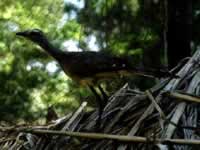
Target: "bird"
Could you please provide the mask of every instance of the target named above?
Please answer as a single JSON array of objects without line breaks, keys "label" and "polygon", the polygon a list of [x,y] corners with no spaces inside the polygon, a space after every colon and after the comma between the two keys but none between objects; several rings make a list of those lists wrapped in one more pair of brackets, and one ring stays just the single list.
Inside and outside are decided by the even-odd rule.
[{"label": "bird", "polygon": [[[93,93],[96,97],[96,100],[99,107],[99,118],[101,118],[102,112],[107,102],[106,98],[107,96],[103,89],[97,82],[102,79],[109,78],[116,74],[125,75],[136,74],[144,76],[152,77],[157,76],[168,76],[171,74],[167,71],[158,71],[154,69],[149,69],[145,70],[140,67],[136,66],[133,60],[128,59],[125,57],[118,57],[104,52],[84,51],[75,52],[69,51],[65,51],[61,50],[53,45],[49,40],[43,31],[39,29],[29,29],[21,32],[17,32],[16,35],[24,37],[38,45],[48,53],[58,62],[65,73],[73,80],[79,84],[84,86],[88,86]],[[97,83],[97,87],[103,96],[102,99],[94,87]]]}]

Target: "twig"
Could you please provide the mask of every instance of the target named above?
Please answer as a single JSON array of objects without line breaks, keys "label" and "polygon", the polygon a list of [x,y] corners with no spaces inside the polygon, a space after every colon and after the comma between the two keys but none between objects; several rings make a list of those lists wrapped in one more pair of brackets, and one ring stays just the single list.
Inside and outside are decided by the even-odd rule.
[{"label": "twig", "polygon": [[153,96],[152,95],[148,89],[146,92],[146,93],[149,99],[150,99],[152,103],[159,113],[161,118],[163,119],[167,118],[166,117],[164,113],[160,107],[157,103]]},{"label": "twig", "polygon": [[7,138],[0,139],[0,143],[4,143],[10,141],[16,141],[16,138],[12,137],[14,138],[9,138],[5,139]]},{"label": "twig", "polygon": [[28,129],[23,132],[25,132],[35,134],[42,134],[54,135],[67,136],[71,136],[75,137],[91,139],[98,140],[106,139],[111,140],[116,140],[122,142],[139,143],[156,143],[169,144],[173,144],[190,145],[200,145],[200,140],[178,139],[154,139],[148,138],[148,141],[147,138],[138,136],[132,136],[116,135],[108,134],[94,133],[78,132],[64,131],[46,130],[30,130]]},{"label": "twig", "polygon": [[176,124],[178,124],[178,122],[180,118],[183,113],[186,106],[186,103],[183,102],[179,104],[178,105],[176,108],[176,110],[171,120],[169,121],[175,123],[173,124],[169,124],[165,132],[162,137],[165,138],[171,138],[172,134],[173,136],[174,130],[175,130],[177,126],[173,125]]},{"label": "twig", "polygon": [[79,108],[74,114],[64,127],[63,126],[62,131],[68,130],[73,123],[74,121],[78,116],[79,115],[80,115],[83,110],[87,105],[87,102],[83,102]]},{"label": "twig", "polygon": [[193,95],[185,93],[171,92],[166,92],[165,94],[164,92],[164,96],[166,94],[168,96],[172,98],[173,98],[185,101],[189,102],[193,102],[200,103],[200,97],[198,96]]},{"label": "twig", "polygon": [[134,99],[136,101],[137,100],[141,100],[146,98],[146,96],[142,95],[144,96],[135,96],[133,99],[133,100],[131,100],[122,108],[121,109],[117,114],[116,117],[114,117],[111,123],[106,127],[104,131],[107,132],[109,132],[116,123],[118,120],[119,122],[120,117],[129,109],[131,109],[129,108],[133,105],[131,105],[133,102]]},{"label": "twig", "polygon": [[[62,131],[71,130],[69,131],[74,131],[82,117],[83,117],[82,113],[84,109],[87,105],[87,102],[83,102],[76,112],[74,114],[70,119],[61,130]],[[64,139],[66,143],[67,141],[69,138],[70,137],[65,138],[67,137],[63,137],[63,141]],[[55,136],[54,138],[61,138],[59,137]]]},{"label": "twig", "polygon": [[[154,105],[152,103],[146,110],[140,118],[135,124],[128,134],[128,136],[132,136],[135,135],[138,130],[140,126],[140,125],[147,116],[152,113],[154,109]],[[127,145],[120,145],[117,150],[125,150],[127,147]]]}]

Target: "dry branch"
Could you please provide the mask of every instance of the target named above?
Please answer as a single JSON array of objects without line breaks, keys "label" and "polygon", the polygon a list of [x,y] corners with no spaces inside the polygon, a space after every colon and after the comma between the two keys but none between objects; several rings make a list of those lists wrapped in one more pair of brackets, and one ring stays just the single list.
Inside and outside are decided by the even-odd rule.
[{"label": "dry branch", "polygon": [[173,98],[179,100],[186,101],[187,102],[200,103],[200,97],[196,95],[192,95],[187,93],[171,92],[166,92],[166,96],[170,96],[168,97]]},{"label": "dry branch", "polygon": [[116,140],[121,142],[140,143],[146,143],[163,144],[173,144],[190,145],[200,145],[200,140],[176,139],[158,139],[148,138],[137,136],[133,136],[115,135],[108,134],[94,133],[84,133],[78,132],[64,131],[46,130],[30,130],[28,129],[24,131],[28,133],[39,134],[43,135],[45,134],[54,135],[67,136],[71,136],[75,137],[92,139],[99,140],[107,139],[110,140]]}]

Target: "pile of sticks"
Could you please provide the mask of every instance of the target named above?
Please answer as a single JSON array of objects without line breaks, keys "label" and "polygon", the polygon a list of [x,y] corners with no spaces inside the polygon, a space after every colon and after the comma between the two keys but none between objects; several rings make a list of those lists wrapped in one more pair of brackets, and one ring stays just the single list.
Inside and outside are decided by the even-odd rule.
[{"label": "pile of sticks", "polygon": [[97,131],[96,122],[98,118],[98,111],[88,112],[85,111],[88,102],[83,102],[76,112],[69,114],[52,122],[52,123],[45,126],[25,126],[1,127],[0,130],[0,149],[10,148],[17,149],[37,149],[35,150],[64,149],[80,149],[91,150],[95,149],[110,150],[114,149],[118,150],[139,149],[158,149],[162,150],[173,149],[179,150],[198,149],[198,145],[200,145],[200,96],[199,98],[200,90],[200,50],[197,50],[195,54],[178,70],[177,74],[180,78],[169,78],[163,79],[155,86],[145,91],[140,91],[129,88],[128,84],[124,85],[122,88],[109,98],[109,101],[104,110],[102,115],[101,126]]}]

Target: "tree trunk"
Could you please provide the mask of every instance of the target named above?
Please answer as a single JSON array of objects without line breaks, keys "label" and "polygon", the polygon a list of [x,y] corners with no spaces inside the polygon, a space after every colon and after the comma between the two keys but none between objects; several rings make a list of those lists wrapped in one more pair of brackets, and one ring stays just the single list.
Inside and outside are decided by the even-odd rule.
[{"label": "tree trunk", "polygon": [[180,60],[191,55],[191,49],[190,44],[192,36],[192,0],[168,0],[168,24],[167,39],[168,53],[167,51],[168,58],[168,62],[169,68],[171,68],[175,66]]}]

